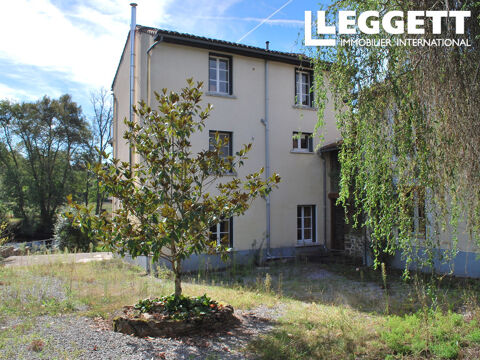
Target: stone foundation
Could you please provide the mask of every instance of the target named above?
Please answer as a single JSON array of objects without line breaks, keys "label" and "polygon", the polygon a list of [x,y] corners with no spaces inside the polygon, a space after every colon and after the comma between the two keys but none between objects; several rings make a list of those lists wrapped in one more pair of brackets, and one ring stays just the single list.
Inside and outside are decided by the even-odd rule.
[{"label": "stone foundation", "polygon": [[363,236],[362,235],[346,234],[344,236],[345,254],[353,258],[362,258],[364,255],[364,248],[365,240]]},{"label": "stone foundation", "polygon": [[114,331],[136,336],[141,337],[176,337],[201,333],[221,330],[225,328],[230,328],[235,326],[240,322],[238,318],[234,316],[234,309],[230,306],[225,306],[214,313],[210,313],[200,317],[184,320],[178,320],[158,317],[154,314],[146,314],[133,315],[134,311],[132,307],[125,307],[124,313],[127,315],[118,317],[113,320],[113,325]]}]

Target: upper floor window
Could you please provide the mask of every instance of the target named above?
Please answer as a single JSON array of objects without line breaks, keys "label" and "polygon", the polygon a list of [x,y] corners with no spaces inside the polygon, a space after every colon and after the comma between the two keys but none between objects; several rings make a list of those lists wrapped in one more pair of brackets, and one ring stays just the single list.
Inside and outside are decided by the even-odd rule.
[{"label": "upper floor window", "polygon": [[311,91],[313,80],[313,71],[302,71],[297,69],[295,72],[295,104],[297,105],[304,106],[313,107],[313,91]]},{"label": "upper floor window", "polygon": [[232,139],[233,135],[232,132],[218,131],[212,130],[214,131],[209,131],[209,150],[214,151],[217,145],[217,141],[221,144],[219,154],[220,158],[229,161],[225,165],[226,168],[224,173],[228,174],[232,174],[233,172],[231,161],[229,157],[233,156],[233,150]]},{"label": "upper floor window", "polygon": [[293,146],[293,151],[309,152],[313,152],[313,140],[312,135],[311,133],[297,132],[293,132],[293,138],[292,136]]},{"label": "upper floor window", "polygon": [[233,222],[232,218],[225,220],[221,221],[210,228],[210,240],[216,243],[218,246],[223,245],[233,247]]},{"label": "upper floor window", "polygon": [[230,132],[213,131],[209,131],[209,150],[211,151],[215,150],[215,147],[217,143],[217,134],[218,136],[218,140],[222,143],[220,149],[220,157],[225,158],[225,159],[232,155],[233,151],[232,142],[232,133]]},{"label": "upper floor window", "polygon": [[209,92],[213,92],[223,94],[232,95],[232,61],[231,57],[219,56],[211,54],[209,57]]}]

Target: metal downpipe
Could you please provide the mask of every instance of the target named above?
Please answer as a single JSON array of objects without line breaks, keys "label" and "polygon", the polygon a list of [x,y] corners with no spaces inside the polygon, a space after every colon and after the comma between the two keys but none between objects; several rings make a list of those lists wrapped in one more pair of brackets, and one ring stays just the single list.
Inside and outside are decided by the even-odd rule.
[{"label": "metal downpipe", "polygon": [[[135,57],[135,39],[136,17],[136,9],[137,3],[131,3],[131,15],[130,38],[130,91],[129,122],[133,121],[133,116],[134,94],[134,81],[135,63],[134,65]],[[129,159],[130,167],[132,166],[133,156],[133,151],[130,145],[129,154]]]},{"label": "metal downpipe", "polygon": [[[265,127],[265,176],[267,180],[270,176],[270,164],[269,141],[269,102],[268,79],[268,61],[269,60],[265,59],[265,66],[264,70],[265,74],[265,118],[261,120],[261,121]],[[270,195],[267,195],[266,200],[266,258],[268,259],[272,257],[270,252],[271,248],[271,218],[270,199]],[[268,49],[268,42],[267,47]]]}]

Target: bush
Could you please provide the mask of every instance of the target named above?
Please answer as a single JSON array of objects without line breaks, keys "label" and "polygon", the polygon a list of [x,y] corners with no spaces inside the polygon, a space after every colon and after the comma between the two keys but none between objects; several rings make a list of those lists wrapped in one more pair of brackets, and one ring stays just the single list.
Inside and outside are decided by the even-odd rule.
[{"label": "bush", "polygon": [[209,313],[216,312],[223,307],[209,298],[206,294],[202,296],[196,297],[176,296],[174,294],[153,299],[141,300],[133,307],[143,313],[158,313],[163,315],[166,317],[174,319],[189,319],[194,317],[203,316]]},{"label": "bush", "polygon": [[12,230],[7,215],[4,213],[0,207],[0,246],[7,242],[11,240]]},{"label": "bush", "polygon": [[73,226],[73,218],[69,218],[65,216],[66,215],[62,212],[57,216],[57,220],[54,229],[54,238],[58,243],[59,247],[62,251],[66,249],[70,251],[76,251],[74,250],[85,252],[92,248],[95,248],[96,244],[94,240],[90,238],[87,234],[83,232],[77,227]]},{"label": "bush", "polygon": [[8,231],[8,223],[6,222],[2,222],[0,219],[0,246],[1,246],[9,240]]},{"label": "bush", "polygon": [[4,251],[5,250],[3,246],[9,239],[8,228],[8,223],[3,221],[0,218],[0,261],[2,261],[4,257],[5,256],[9,256],[5,254]]}]

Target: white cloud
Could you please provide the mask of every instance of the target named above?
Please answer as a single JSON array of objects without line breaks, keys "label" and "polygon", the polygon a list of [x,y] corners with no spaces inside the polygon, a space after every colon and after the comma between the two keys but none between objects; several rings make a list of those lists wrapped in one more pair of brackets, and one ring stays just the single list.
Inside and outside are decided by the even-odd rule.
[{"label": "white cloud", "polygon": [[[89,113],[90,107],[88,96],[89,92],[100,87],[110,88],[127,36],[130,25],[131,0],[72,0],[68,1],[48,0],[12,0],[3,4],[0,13],[0,62],[7,70],[0,74],[0,98],[8,98],[19,101],[37,99],[45,95],[56,97],[64,93],[71,93],[74,99],[82,104],[85,112]],[[227,36],[233,36],[243,29],[231,21],[224,22],[212,21],[214,17],[225,17],[227,12],[241,0],[186,0],[181,2],[173,0],[133,0],[138,3],[137,14],[137,24],[175,30],[223,39]]]},{"label": "white cloud", "polygon": [[[110,85],[129,29],[130,13],[129,1],[113,0],[77,3],[65,10],[60,9],[47,0],[16,0],[3,4],[0,14],[0,31],[2,35],[0,58],[7,59],[15,63],[40,67],[48,71],[59,71],[65,73],[69,80],[95,87]],[[171,1],[139,0],[138,23],[151,24],[166,22],[168,18],[165,9]]]},{"label": "white cloud", "polygon": [[37,98],[36,94],[23,90],[10,87],[4,84],[0,83],[0,99],[8,99],[14,101],[19,101],[23,99],[33,100],[37,99]]}]

